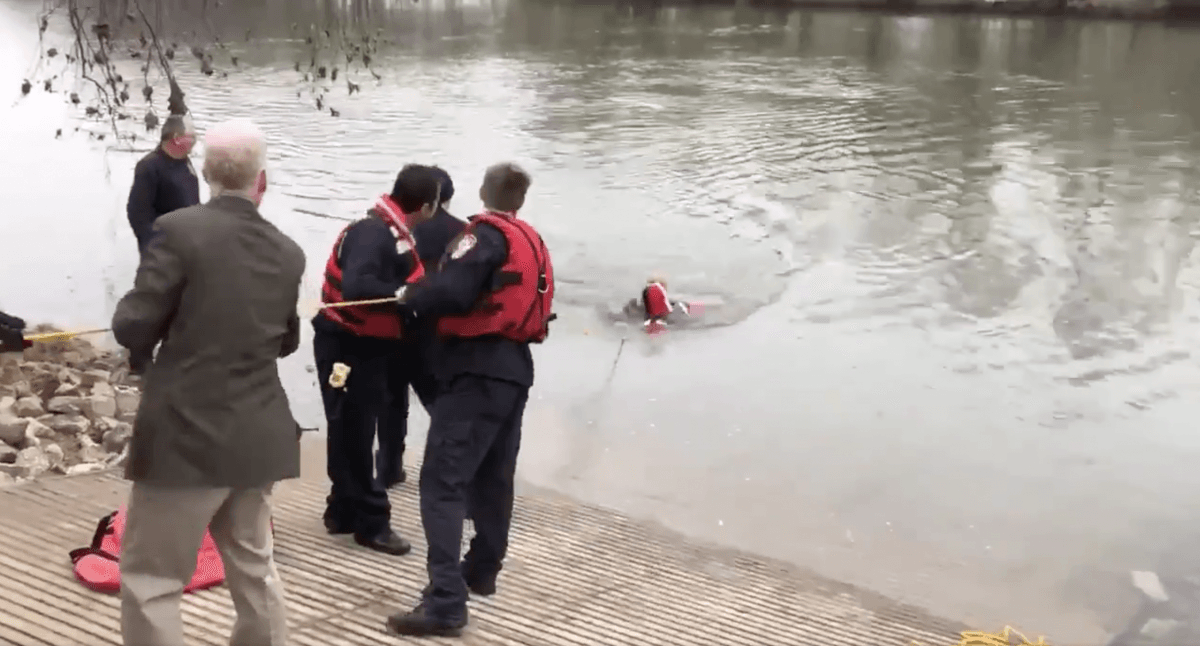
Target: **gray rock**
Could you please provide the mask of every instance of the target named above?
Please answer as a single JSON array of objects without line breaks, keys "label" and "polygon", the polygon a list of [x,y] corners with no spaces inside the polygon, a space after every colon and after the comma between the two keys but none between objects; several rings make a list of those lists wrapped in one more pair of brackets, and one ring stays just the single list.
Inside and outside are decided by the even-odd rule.
[{"label": "gray rock", "polygon": [[130,421],[135,417],[140,403],[141,395],[136,389],[130,388],[122,388],[117,390],[116,395],[118,418],[123,421]]},{"label": "gray rock", "polygon": [[48,470],[52,470],[61,473],[65,473],[65,453],[59,445],[55,444],[48,444],[40,449],[45,457],[49,466]]},{"label": "gray rock", "polygon": [[112,417],[100,417],[93,421],[92,429],[102,433],[111,430],[121,423],[116,419]]},{"label": "gray rock", "polygon": [[34,394],[28,381],[21,380],[15,383],[14,386],[17,397],[26,397]]},{"label": "gray rock", "polygon": [[0,463],[0,473],[13,479],[21,478],[25,477],[28,472],[27,466],[16,464],[8,464]]},{"label": "gray rock", "polygon": [[14,411],[15,401],[11,396],[0,399],[0,441],[10,446],[19,447],[22,443],[29,420],[17,416]]},{"label": "gray rock", "polygon": [[116,391],[111,384],[104,382],[98,382],[91,387],[91,394],[94,396],[100,395],[101,396],[116,397]]},{"label": "gray rock", "polygon": [[[40,447],[28,447],[20,451],[14,467],[23,468],[24,472],[22,475],[14,477],[36,477],[49,470],[52,466],[51,459],[47,452]],[[61,459],[61,448],[59,448],[59,456]],[[57,448],[57,445],[48,445],[53,446]]]},{"label": "gray rock", "polygon": [[0,472],[0,488],[12,485],[16,483],[16,479],[12,476],[6,473]]},{"label": "gray rock", "polygon": [[86,436],[81,436],[81,445],[78,454],[80,462],[91,463],[103,463],[110,457],[109,453],[101,446]]},{"label": "gray rock", "polygon": [[40,446],[43,440],[53,440],[55,436],[54,432],[50,427],[38,420],[30,420],[29,424],[26,429],[24,445],[19,448],[26,448],[30,446]]},{"label": "gray rock", "polygon": [[65,475],[79,475],[96,472],[109,468],[105,463],[83,462],[67,468],[65,470]]},{"label": "gray rock", "polygon": [[116,427],[104,434],[102,441],[103,448],[110,453],[119,453],[126,449],[130,441],[133,432],[132,425],[121,421]]},{"label": "gray rock", "polygon": [[46,410],[53,413],[72,415],[78,415],[82,413],[83,399],[76,396],[55,396],[49,400],[46,405]]},{"label": "gray rock", "polygon": [[81,388],[79,384],[68,382],[63,382],[58,385],[54,392],[54,397],[78,397],[81,393]]},{"label": "gray rock", "polygon": [[20,397],[16,402],[15,409],[16,416],[35,418],[42,415],[46,412],[40,397],[33,395]]},{"label": "gray rock", "polygon": [[18,454],[18,450],[6,444],[0,444],[0,464],[11,464],[15,463]]},{"label": "gray rock", "polygon": [[93,394],[86,399],[84,403],[85,415],[94,422],[102,418],[111,418],[117,414],[117,405],[115,396],[102,394],[98,394],[93,391]]},{"label": "gray rock", "polygon": [[102,383],[106,384],[111,378],[111,373],[105,370],[96,369],[92,369],[81,373],[81,385],[85,387],[91,387],[97,384]]},{"label": "gray rock", "polygon": [[56,415],[45,424],[55,431],[77,435],[82,435],[87,433],[92,423],[87,418],[80,415]]},{"label": "gray rock", "polygon": [[59,367],[57,370],[57,379],[61,385],[71,385],[79,388],[83,383],[83,379],[80,372],[71,368],[65,367]]},{"label": "gray rock", "polygon": [[128,445],[118,454],[114,454],[108,461],[106,465],[110,467],[119,466],[125,463],[128,458],[130,450]]}]

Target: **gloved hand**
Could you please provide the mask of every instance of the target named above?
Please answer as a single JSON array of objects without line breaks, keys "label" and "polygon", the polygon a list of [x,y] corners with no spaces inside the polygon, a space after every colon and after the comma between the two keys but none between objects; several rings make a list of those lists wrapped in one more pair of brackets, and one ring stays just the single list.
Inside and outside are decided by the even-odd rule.
[{"label": "gloved hand", "polygon": [[24,339],[25,320],[0,312],[0,352],[21,352],[33,343]]}]

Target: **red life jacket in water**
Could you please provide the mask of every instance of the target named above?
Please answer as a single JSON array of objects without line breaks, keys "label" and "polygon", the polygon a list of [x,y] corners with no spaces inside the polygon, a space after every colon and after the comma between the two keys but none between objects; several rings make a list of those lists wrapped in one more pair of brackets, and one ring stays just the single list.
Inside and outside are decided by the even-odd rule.
[{"label": "red life jacket in water", "polygon": [[[327,318],[354,335],[398,340],[402,334],[402,322],[394,302],[371,305],[323,308],[322,313]],[[415,242],[401,209],[388,195],[383,195],[376,205],[374,211],[389,227],[397,241],[398,249],[407,248],[415,266],[404,282],[411,285],[425,276],[424,268],[416,252]],[[351,225],[347,225],[339,235],[327,262],[321,294],[323,303],[343,302],[341,255],[342,244],[347,231]]]},{"label": "red life jacket in water", "polygon": [[[74,575],[84,586],[94,591],[105,593],[118,593],[121,583],[119,560],[126,518],[126,510],[123,506],[116,511],[102,518],[99,522],[89,546],[73,550],[69,553],[73,566]],[[198,555],[196,568],[191,580],[183,590],[187,592],[213,587],[224,582],[225,574],[220,554],[210,533],[206,530]]]},{"label": "red life jacket in water", "polygon": [[667,295],[666,288],[661,284],[656,282],[650,284],[643,290],[642,297],[646,320],[657,321],[663,319],[672,312],[672,307]]},{"label": "red life jacket in water", "polygon": [[557,317],[551,312],[555,286],[550,254],[541,237],[531,225],[512,214],[485,212],[471,218],[467,228],[452,246],[459,244],[481,223],[491,225],[503,234],[507,242],[508,254],[506,261],[495,273],[490,288],[466,315],[441,317],[437,326],[439,335],[448,337],[471,338],[486,336],[499,336],[519,342],[540,343],[548,336],[548,323]]}]

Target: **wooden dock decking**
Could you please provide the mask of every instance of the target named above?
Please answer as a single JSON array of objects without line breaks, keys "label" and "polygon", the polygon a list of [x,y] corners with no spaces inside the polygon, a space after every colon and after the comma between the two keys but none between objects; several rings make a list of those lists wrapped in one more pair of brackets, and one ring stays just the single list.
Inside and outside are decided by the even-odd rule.
[{"label": "wooden dock decking", "polygon": [[[511,551],[495,597],[471,601],[472,623],[462,638],[437,640],[400,638],[385,632],[386,614],[410,607],[426,579],[414,483],[393,491],[394,525],[414,543],[414,552],[401,558],[382,555],[355,546],[349,538],[326,535],[320,518],[326,487],[324,475],[308,467],[305,478],[281,484],[275,497],[276,555],[287,594],[292,645],[307,646],[457,642],[467,645],[754,646],[949,646],[964,627],[862,591],[790,569],[783,564],[690,543],[680,537],[612,512],[548,496],[526,496],[517,501]],[[0,643],[17,645],[90,646],[120,643],[117,597],[89,592],[73,579],[67,552],[88,542],[98,519],[124,502],[129,486],[113,472],[52,479],[0,491]],[[222,587],[184,596],[184,620],[190,644],[227,645],[234,612],[226,590]]]}]

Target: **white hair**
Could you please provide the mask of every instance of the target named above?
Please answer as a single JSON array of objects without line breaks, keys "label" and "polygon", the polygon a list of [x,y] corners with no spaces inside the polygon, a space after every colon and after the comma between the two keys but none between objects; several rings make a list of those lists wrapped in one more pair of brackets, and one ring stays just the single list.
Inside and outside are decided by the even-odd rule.
[{"label": "white hair", "polygon": [[266,167],[266,139],[261,129],[248,119],[234,119],[219,123],[208,129],[205,135],[205,144],[203,174],[214,195],[251,190],[261,171]]}]

